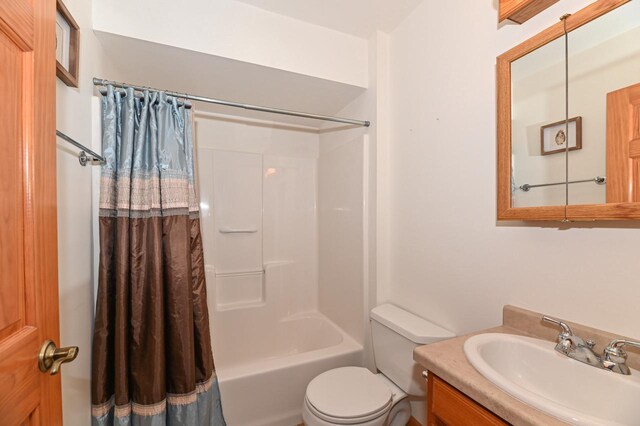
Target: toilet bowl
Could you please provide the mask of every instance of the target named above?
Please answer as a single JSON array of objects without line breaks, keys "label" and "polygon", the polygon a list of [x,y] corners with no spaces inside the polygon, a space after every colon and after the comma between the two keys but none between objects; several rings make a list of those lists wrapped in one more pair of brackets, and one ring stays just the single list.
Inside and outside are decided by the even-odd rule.
[{"label": "toilet bowl", "polygon": [[373,374],[368,369],[360,367],[343,367],[330,370],[321,374],[312,380],[307,389],[303,409],[303,419],[306,426],[348,425],[371,426],[405,426],[410,416],[410,406],[407,398],[407,394],[381,374]]},{"label": "toilet bowl", "polygon": [[303,422],[307,426],[357,425],[362,426],[405,426],[411,417],[411,410],[408,395],[424,397],[425,387],[412,356],[414,347],[456,336],[454,334],[428,321],[390,304],[383,304],[371,310],[371,321],[373,349],[379,374],[375,374],[363,367],[342,367],[327,371],[315,377],[308,385],[303,405]]}]

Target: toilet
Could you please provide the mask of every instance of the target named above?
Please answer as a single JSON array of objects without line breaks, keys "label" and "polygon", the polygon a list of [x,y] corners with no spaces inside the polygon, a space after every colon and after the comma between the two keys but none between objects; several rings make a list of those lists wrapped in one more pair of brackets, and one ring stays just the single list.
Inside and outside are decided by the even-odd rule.
[{"label": "toilet", "polygon": [[356,425],[363,426],[405,426],[411,416],[411,409],[408,396],[425,398],[425,385],[421,373],[422,369],[413,360],[413,350],[418,346],[454,337],[453,333],[428,321],[391,304],[384,304],[374,308],[370,315],[373,347],[376,366],[380,373],[376,374],[363,367],[341,367],[324,372],[314,378],[308,385],[303,406],[303,421],[306,426]]}]

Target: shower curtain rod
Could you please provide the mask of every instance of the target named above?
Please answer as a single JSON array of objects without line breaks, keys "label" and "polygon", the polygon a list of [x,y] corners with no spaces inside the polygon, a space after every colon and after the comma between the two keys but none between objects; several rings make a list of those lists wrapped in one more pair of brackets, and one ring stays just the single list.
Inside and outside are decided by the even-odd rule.
[{"label": "shower curtain rod", "polygon": [[370,121],[352,119],[316,114],[281,109],[241,103],[217,99],[165,90],[161,90],[143,86],[139,86],[96,78],[94,78],[93,82],[95,86],[103,86],[110,85],[120,88],[132,88],[138,91],[143,91],[147,90],[154,91],[164,91],[168,95],[180,98],[232,107],[250,110],[292,116],[327,121],[356,125],[366,127],[370,127]]}]

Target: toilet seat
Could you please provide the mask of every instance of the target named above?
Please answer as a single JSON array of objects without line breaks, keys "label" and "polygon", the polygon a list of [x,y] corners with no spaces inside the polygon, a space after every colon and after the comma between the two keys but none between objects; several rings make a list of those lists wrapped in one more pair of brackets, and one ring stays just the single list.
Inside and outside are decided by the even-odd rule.
[{"label": "toilet seat", "polygon": [[319,375],[309,383],[305,398],[305,403],[311,412],[319,418],[333,424],[358,424],[373,420],[388,413],[393,404],[392,392],[385,384],[366,368],[358,367],[342,367],[325,372]]},{"label": "toilet seat", "polygon": [[379,411],[365,416],[355,417],[351,418],[337,417],[319,411],[311,404],[307,398],[305,398],[305,404],[308,409],[315,417],[331,424],[340,425],[345,425],[362,424],[376,419],[385,416],[391,408],[391,404],[390,404]]}]

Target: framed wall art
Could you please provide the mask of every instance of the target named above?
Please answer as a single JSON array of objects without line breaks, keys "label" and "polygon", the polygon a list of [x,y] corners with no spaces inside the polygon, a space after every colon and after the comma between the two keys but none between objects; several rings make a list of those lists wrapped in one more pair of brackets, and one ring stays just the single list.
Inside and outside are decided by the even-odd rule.
[{"label": "framed wall art", "polygon": [[79,26],[73,18],[64,4],[61,0],[57,0],[56,25],[56,76],[67,85],[73,87],[78,87],[79,55]]},{"label": "framed wall art", "polygon": [[564,152],[568,143],[569,151],[582,149],[582,117],[575,117],[568,120],[568,135],[564,120],[547,125],[541,127],[541,155],[547,155]]}]

